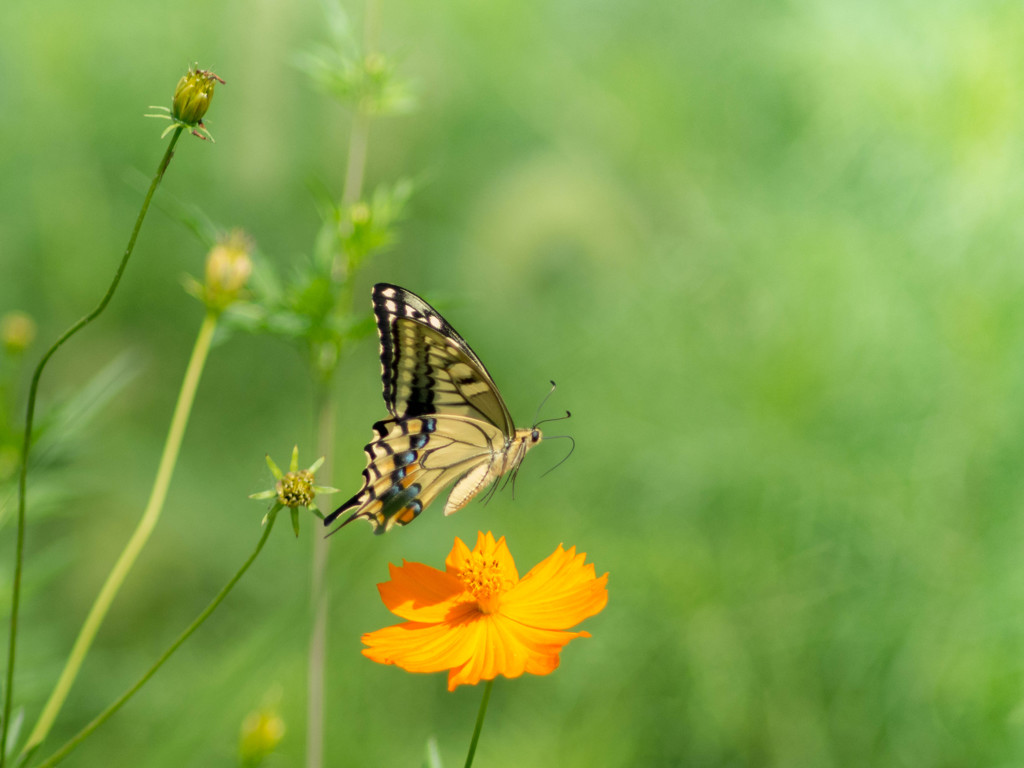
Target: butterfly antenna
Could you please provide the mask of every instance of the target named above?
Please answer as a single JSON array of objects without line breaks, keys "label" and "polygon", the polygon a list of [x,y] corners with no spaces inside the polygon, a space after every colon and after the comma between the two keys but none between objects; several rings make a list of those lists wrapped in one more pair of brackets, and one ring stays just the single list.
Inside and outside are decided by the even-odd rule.
[{"label": "butterfly antenna", "polygon": [[[567,410],[564,416],[548,418],[537,422],[532,426],[536,427],[541,424],[568,419],[572,416],[571,412]],[[550,439],[549,437],[544,439]]]},{"label": "butterfly antenna", "polygon": [[562,436],[549,436],[545,437],[545,440],[558,439],[567,439],[571,441],[571,446],[570,450],[565,457],[549,469],[544,472],[541,476],[542,478],[560,466],[571,456],[575,449],[575,441],[573,437],[566,435]]},{"label": "butterfly antenna", "polygon": [[552,379],[550,382],[551,388],[548,393],[544,397],[536,410],[533,422],[533,426],[536,427],[539,423],[537,420],[542,409],[557,387],[555,383]]}]

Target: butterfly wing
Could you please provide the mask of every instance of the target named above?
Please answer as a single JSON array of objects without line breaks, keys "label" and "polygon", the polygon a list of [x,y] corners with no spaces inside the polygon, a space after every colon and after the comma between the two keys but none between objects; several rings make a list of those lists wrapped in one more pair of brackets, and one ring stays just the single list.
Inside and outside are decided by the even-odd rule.
[{"label": "butterfly wing", "polygon": [[409,290],[381,282],[373,287],[373,303],[379,335],[384,399],[389,412],[397,419],[437,414],[452,414],[485,421],[497,427],[510,439],[515,433],[514,423],[486,367],[465,341],[436,310]]},{"label": "butterfly wing", "polygon": [[375,438],[364,448],[368,458],[361,490],[324,520],[327,526],[346,513],[350,513],[343,525],[357,519],[368,519],[377,534],[411,521],[450,484],[458,481],[446,505],[446,514],[456,511],[496,477],[521,461],[523,442],[489,372],[462,337],[427,302],[406,289],[381,282],[373,287],[372,299],[379,336],[384,401],[392,418],[374,424]]},{"label": "butterfly wing", "polygon": [[[412,521],[450,484],[460,478],[476,474],[482,476],[476,485],[481,486],[496,453],[504,446],[504,436],[497,428],[479,421],[458,416],[434,416],[386,420],[373,425],[377,437],[365,446],[369,466],[363,471],[363,485],[361,490],[325,519],[328,526],[345,513],[351,513],[342,525],[364,518],[372,524],[375,533],[384,533],[396,525],[404,525]],[[458,505],[449,504],[453,511],[468,501],[478,488],[474,488],[471,493],[461,494]]]}]

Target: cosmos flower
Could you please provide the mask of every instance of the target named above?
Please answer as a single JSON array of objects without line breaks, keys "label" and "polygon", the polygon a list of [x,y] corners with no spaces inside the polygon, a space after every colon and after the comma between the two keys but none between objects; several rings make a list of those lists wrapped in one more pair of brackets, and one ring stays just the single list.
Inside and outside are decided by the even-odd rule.
[{"label": "cosmos flower", "polygon": [[503,675],[511,679],[526,673],[546,675],[558,667],[560,650],[573,638],[591,636],[586,631],[565,631],[602,610],[607,602],[607,573],[597,579],[593,564],[584,565],[586,555],[561,546],[520,579],[503,536],[497,543],[490,532],[480,533],[473,551],[457,537],[442,572],[420,563],[403,562],[402,567],[389,566],[391,580],[377,586],[387,608],[406,622],[363,635],[364,655],[377,662],[396,665],[410,672],[448,671],[448,690]]}]

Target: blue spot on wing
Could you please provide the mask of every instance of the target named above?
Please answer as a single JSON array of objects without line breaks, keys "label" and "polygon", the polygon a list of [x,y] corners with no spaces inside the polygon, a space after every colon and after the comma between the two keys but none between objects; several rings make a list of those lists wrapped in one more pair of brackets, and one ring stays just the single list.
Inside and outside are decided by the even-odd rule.
[{"label": "blue spot on wing", "polygon": [[416,498],[421,489],[420,484],[414,483],[407,488],[403,488],[397,484],[390,487],[380,498],[382,505],[380,515],[385,518],[389,518],[396,514],[406,507],[415,504],[421,507],[420,503]]}]

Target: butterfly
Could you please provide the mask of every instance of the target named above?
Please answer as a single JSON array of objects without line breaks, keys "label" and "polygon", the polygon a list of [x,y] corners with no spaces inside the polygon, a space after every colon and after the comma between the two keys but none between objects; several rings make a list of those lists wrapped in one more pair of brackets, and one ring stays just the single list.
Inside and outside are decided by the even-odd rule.
[{"label": "butterfly", "polygon": [[543,438],[539,428],[517,429],[491,375],[467,343],[438,312],[416,294],[392,284],[378,283],[372,288],[372,302],[379,336],[384,400],[391,417],[373,424],[375,438],[364,447],[368,458],[361,490],[323,520],[329,526],[347,511],[351,514],[336,530],[359,518],[369,521],[377,535],[412,521],[450,484],[455,483],[443,510],[446,516],[457,511],[498,478],[517,469],[528,451]]}]

